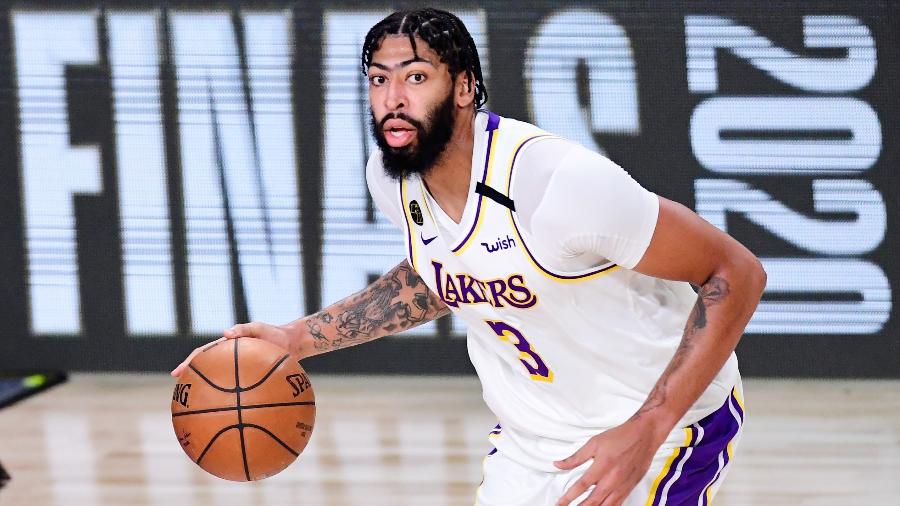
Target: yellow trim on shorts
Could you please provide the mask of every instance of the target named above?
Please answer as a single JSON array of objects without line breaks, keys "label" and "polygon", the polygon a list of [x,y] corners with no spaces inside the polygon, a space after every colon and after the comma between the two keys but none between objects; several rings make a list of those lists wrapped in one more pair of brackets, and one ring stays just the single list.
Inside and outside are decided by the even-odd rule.
[{"label": "yellow trim on shorts", "polygon": [[742,399],[740,394],[737,388],[735,386],[732,390],[732,394],[734,398],[740,407],[742,412],[746,415],[746,409],[744,404],[744,400]]},{"label": "yellow trim on shorts", "polygon": [[[718,472],[714,479],[707,487],[704,493],[706,497],[706,504],[711,504],[712,498],[712,492],[715,485],[718,482],[726,468],[731,464],[733,456],[733,443],[734,437],[726,446],[726,449],[728,460],[722,467]],[[737,432],[734,436],[737,437]]]},{"label": "yellow trim on shorts", "polygon": [[683,428],[685,435],[685,439],[683,447],[676,447],[666,462],[659,474],[655,478],[651,487],[647,501],[645,502],[645,506],[652,506],[655,496],[663,478],[667,475],[671,466],[681,453],[685,449],[690,445],[692,434],[690,427]]}]

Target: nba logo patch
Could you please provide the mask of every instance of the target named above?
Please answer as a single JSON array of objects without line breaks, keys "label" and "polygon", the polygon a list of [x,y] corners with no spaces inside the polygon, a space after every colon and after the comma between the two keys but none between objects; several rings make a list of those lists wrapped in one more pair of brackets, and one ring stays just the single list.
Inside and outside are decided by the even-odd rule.
[{"label": "nba logo patch", "polygon": [[416,200],[412,200],[409,204],[409,208],[410,214],[413,220],[417,225],[422,226],[424,222],[422,212],[420,207]]}]

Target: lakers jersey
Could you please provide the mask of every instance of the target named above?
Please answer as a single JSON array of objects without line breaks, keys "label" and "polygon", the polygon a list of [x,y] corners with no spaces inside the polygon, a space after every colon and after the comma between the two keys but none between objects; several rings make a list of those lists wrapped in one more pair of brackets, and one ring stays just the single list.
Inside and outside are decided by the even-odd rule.
[{"label": "lakers jersey", "polygon": [[[520,157],[528,145],[550,135],[532,125],[480,111],[476,120],[473,168],[477,191],[468,198],[474,200],[473,211],[465,213],[455,236],[438,225],[436,205],[417,175],[392,183],[390,204],[401,207],[407,259],[428,286],[466,324],[468,353],[481,381],[484,399],[501,422],[492,443],[509,457],[532,468],[554,472],[553,460],[566,457],[595,434],[624,422],[640,408],[677,349],[697,295],[688,284],[651,278],[608,261],[574,273],[559,271],[542,261],[541,246],[519,221],[510,191]],[[679,427],[696,422],[719,407],[739,378],[734,353],[716,378],[686,415]]]}]

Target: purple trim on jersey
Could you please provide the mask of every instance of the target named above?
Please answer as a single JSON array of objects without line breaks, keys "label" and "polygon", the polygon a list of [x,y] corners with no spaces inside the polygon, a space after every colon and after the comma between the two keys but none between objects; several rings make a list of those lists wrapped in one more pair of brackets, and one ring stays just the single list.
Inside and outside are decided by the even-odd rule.
[{"label": "purple trim on jersey", "polygon": [[415,269],[413,254],[413,242],[414,238],[412,234],[412,229],[410,223],[410,218],[407,211],[407,204],[404,200],[403,193],[404,180],[401,180],[398,186],[401,204],[401,208],[404,213],[404,221],[406,225],[409,260],[411,266]]},{"label": "purple trim on jersey", "polygon": [[485,111],[488,115],[488,120],[487,125],[485,131],[489,132],[494,130],[498,128],[500,120],[500,117],[496,114],[490,111]]},{"label": "purple trim on jersey", "polygon": [[[481,183],[486,185],[486,179],[488,171],[494,135],[499,125],[500,117],[492,112],[486,111],[488,114],[488,121],[485,131],[489,132],[489,134],[485,156],[483,174],[481,178]],[[482,195],[478,194],[477,208],[473,222],[468,232],[462,241],[455,247],[451,250],[454,254],[461,249],[467,242],[477,226],[482,205]]]},{"label": "purple trim on jersey", "polygon": [[[569,280],[575,280],[592,276],[597,274],[618,267],[615,263],[583,274],[575,275],[567,275],[555,273],[543,266],[532,253],[528,247],[521,232],[518,228],[516,220],[513,216],[513,211],[509,210],[513,224],[518,236],[522,239],[521,241],[526,252],[537,267],[541,269],[544,273],[557,278]],[[520,144],[514,153],[510,167],[507,194],[508,197],[511,189],[511,183],[517,157],[522,148],[531,141],[537,138],[550,136],[547,134],[533,136],[528,138]]]},{"label": "purple trim on jersey", "polygon": [[[690,446],[691,450],[689,455],[685,448],[681,448],[681,454],[672,464],[666,476],[660,481],[652,505],[659,506],[665,491],[666,505],[699,504],[706,505],[706,491],[720,478],[722,470],[729,464],[728,446],[737,434],[741,426],[743,418],[743,411],[735,410],[739,414],[737,419],[731,409],[738,405],[733,391],[720,408],[690,427],[694,432]],[[682,471],[677,477],[673,478],[679,463]],[[698,427],[703,429],[699,441],[695,441],[700,432]],[[719,465],[720,455],[723,463]]]}]

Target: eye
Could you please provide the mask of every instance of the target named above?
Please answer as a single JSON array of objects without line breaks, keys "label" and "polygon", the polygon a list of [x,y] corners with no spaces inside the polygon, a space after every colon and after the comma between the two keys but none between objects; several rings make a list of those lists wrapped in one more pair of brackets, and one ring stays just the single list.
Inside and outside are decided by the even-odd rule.
[{"label": "eye", "polygon": [[407,79],[411,82],[416,83],[416,84],[421,83],[425,81],[426,77],[423,73],[415,73],[410,75]]},{"label": "eye", "polygon": [[382,85],[386,82],[386,78],[383,76],[377,75],[375,76],[371,76],[369,80],[372,85],[378,86]]}]

